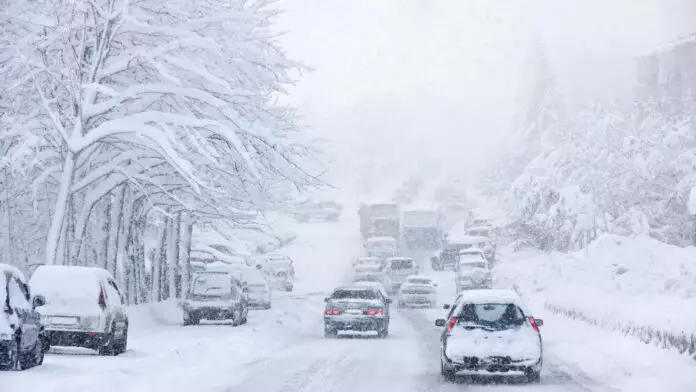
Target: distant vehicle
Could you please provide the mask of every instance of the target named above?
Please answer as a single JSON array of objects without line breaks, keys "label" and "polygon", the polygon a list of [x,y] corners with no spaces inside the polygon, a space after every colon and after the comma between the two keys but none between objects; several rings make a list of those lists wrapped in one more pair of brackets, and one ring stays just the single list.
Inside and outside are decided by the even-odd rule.
[{"label": "distant vehicle", "polygon": [[100,355],[117,355],[125,352],[127,348],[129,323],[122,295],[118,286],[110,273],[103,269],[94,267],[44,265],[37,268],[29,282],[32,291],[46,300],[43,304],[38,303],[36,308],[39,313],[46,332],[47,346],[66,346],[81,347],[97,350]]},{"label": "distant vehicle", "polygon": [[242,287],[242,282],[235,277],[232,272],[221,268],[217,270],[208,270],[194,273],[191,279],[191,283],[183,303],[184,316],[183,321],[184,325],[198,325],[201,320],[231,320],[234,326],[240,325],[247,322],[249,303]]},{"label": "distant vehicle", "polygon": [[391,300],[385,297],[379,289],[368,287],[346,287],[337,289],[329,297],[325,298],[326,306],[324,311],[325,337],[329,338],[336,337],[340,331],[361,332],[376,331],[379,338],[387,338],[389,330],[389,305]]},{"label": "distant vehicle", "polygon": [[431,278],[425,276],[415,275],[411,275],[404,280],[399,290],[398,299],[398,303],[400,307],[409,306],[422,306],[435,307],[437,302],[437,292],[436,290],[437,284],[435,284]]},{"label": "distant vehicle", "polygon": [[354,262],[354,269],[356,273],[369,272],[377,272],[381,270],[383,266],[383,263],[381,259],[377,257],[371,257],[358,257]]},{"label": "distant vehicle", "polygon": [[486,257],[489,261],[494,261],[496,253],[496,243],[492,239],[491,228],[487,227],[475,227],[467,228],[466,233],[468,236],[481,238],[482,240],[475,245],[483,250]]},{"label": "distant vehicle", "polygon": [[369,204],[365,203],[361,204],[359,211],[360,221],[360,230],[364,239],[371,237],[382,237],[386,236],[398,239],[400,235],[400,215],[398,203],[394,202],[378,202]]},{"label": "distant vehicle", "polygon": [[442,220],[437,206],[421,204],[410,206],[403,211],[401,231],[404,245],[412,249],[420,248],[421,249],[434,249],[440,246],[442,235]]},{"label": "distant vehicle", "polygon": [[290,211],[290,214],[294,216],[298,222],[306,222],[315,219],[330,221],[334,221],[338,220],[343,209],[343,206],[333,201],[320,201],[308,199],[295,204]]},{"label": "distant vehicle", "polygon": [[441,339],[441,373],[447,381],[453,381],[458,373],[494,375],[524,375],[531,384],[540,382],[543,359],[543,343],[539,328],[543,325],[543,321],[534,317],[518,294],[510,290],[475,290],[459,294],[457,306],[450,308],[449,318],[436,320],[436,326],[445,327]]},{"label": "distant vehicle", "polygon": [[483,217],[473,217],[470,222],[471,226],[482,227],[492,227],[492,223],[490,219]]},{"label": "distant vehicle", "polygon": [[278,288],[287,291],[292,291],[294,286],[294,281],[295,273],[293,260],[287,256],[279,254],[274,254],[266,257],[265,262],[260,267],[264,274],[265,279],[267,280],[272,288]]},{"label": "distant vehicle", "polygon": [[0,302],[3,306],[3,312],[0,318],[0,370],[26,369],[41,365],[44,359],[45,345],[44,331],[40,321],[42,316],[34,309],[44,303],[45,299],[41,296],[31,297],[29,287],[22,272],[16,268],[5,264],[0,264]]},{"label": "distant vehicle", "polygon": [[473,289],[492,288],[492,275],[490,267],[481,250],[477,249],[465,249],[460,252],[459,259],[455,269],[455,281],[457,293],[469,289]]},{"label": "distant vehicle", "polygon": [[374,282],[383,285],[385,280],[385,276],[384,276],[383,272],[379,271],[377,272],[365,272],[357,273],[354,277],[353,282]]},{"label": "distant vehicle", "polygon": [[407,277],[418,274],[419,270],[413,259],[409,257],[391,257],[386,260],[384,272],[385,285],[389,293],[397,293],[400,287]]},{"label": "distant vehicle", "polygon": [[443,270],[446,268],[454,268],[456,265],[460,251],[464,249],[479,248],[484,252],[490,243],[489,239],[485,237],[465,236],[460,236],[452,237],[448,236],[445,240],[444,248],[439,254],[431,258],[431,265],[434,270]]},{"label": "distant vehicle", "polygon": [[381,259],[385,259],[389,257],[393,257],[397,255],[399,250],[397,238],[392,237],[369,237],[364,244],[365,252],[368,257],[375,257]]}]

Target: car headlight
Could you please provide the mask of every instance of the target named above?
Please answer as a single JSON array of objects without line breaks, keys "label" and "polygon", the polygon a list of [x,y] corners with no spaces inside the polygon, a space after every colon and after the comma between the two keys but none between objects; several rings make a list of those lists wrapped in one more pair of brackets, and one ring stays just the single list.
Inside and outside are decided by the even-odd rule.
[{"label": "car headlight", "polygon": [[97,316],[86,316],[88,317],[83,317],[80,319],[80,323],[81,327],[86,328],[93,328],[97,326],[99,322],[99,317]]}]

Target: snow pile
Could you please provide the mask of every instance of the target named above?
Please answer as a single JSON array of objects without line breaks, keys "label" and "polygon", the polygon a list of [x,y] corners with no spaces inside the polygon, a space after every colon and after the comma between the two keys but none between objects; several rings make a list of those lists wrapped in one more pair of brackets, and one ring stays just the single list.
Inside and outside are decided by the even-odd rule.
[{"label": "snow pile", "polygon": [[567,254],[555,253],[548,255],[529,252],[509,254],[506,262],[496,266],[496,275],[499,285],[517,285],[522,292],[543,296],[549,311],[593,324],[611,328],[667,348],[674,348],[683,353],[696,354],[696,291],[696,248],[682,248],[662,243],[647,236],[625,237],[609,235],[597,240],[585,251]]}]

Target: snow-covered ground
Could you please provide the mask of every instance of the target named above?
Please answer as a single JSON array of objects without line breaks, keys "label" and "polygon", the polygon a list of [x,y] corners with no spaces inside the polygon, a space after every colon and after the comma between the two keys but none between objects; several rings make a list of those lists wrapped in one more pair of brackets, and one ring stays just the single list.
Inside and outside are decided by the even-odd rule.
[{"label": "snow-covered ground", "polygon": [[[640,343],[608,331],[547,313],[543,308],[543,296],[532,298],[531,303],[546,323],[543,329],[546,351],[542,385],[512,383],[468,386],[445,383],[439,375],[439,332],[433,321],[445,313],[440,309],[393,311],[389,338],[385,340],[365,338],[327,340],[323,336],[322,313],[325,295],[333,288],[350,280],[351,261],[360,251],[358,223],[354,218],[334,223],[308,223],[297,226],[298,240],[280,251],[295,259],[297,272],[296,290],[292,293],[275,293],[273,308],[267,311],[252,311],[248,325],[238,327],[214,324],[181,327],[179,310],[171,304],[130,308],[131,327],[128,353],[117,357],[100,357],[90,352],[77,350],[62,350],[48,355],[44,366],[25,371],[0,373],[0,391],[31,390],[57,392],[167,391],[171,392],[208,391],[272,392],[277,391],[351,392],[358,391],[459,391],[464,387],[471,391],[614,391],[637,392],[646,391],[683,392],[692,391],[694,363],[681,356]],[[428,252],[418,252],[415,256],[427,272],[439,282],[440,303],[448,302],[454,295],[452,273],[447,271],[433,273],[427,266]]]}]

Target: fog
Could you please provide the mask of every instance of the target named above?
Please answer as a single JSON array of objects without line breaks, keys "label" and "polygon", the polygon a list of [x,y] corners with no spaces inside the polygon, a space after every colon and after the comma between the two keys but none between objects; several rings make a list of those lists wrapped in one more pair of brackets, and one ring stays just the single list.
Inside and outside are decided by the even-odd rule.
[{"label": "fog", "polygon": [[481,172],[504,151],[513,148],[519,116],[525,105],[525,87],[534,82],[530,76],[535,50],[541,48],[549,62],[563,106],[571,110],[593,101],[629,99],[633,83],[633,59],[690,32],[689,22],[696,13],[696,4],[687,0],[647,0],[519,1],[393,0],[389,1],[285,0],[279,6],[287,11],[280,18],[280,25],[288,32],[280,38],[287,50],[295,59],[313,68],[312,72],[304,73],[291,91],[291,101],[298,107],[313,135],[326,141],[323,146],[332,158],[332,182],[350,188],[359,167],[372,163],[397,176],[412,169],[420,157],[435,157],[451,171],[465,169],[471,176]]}]

